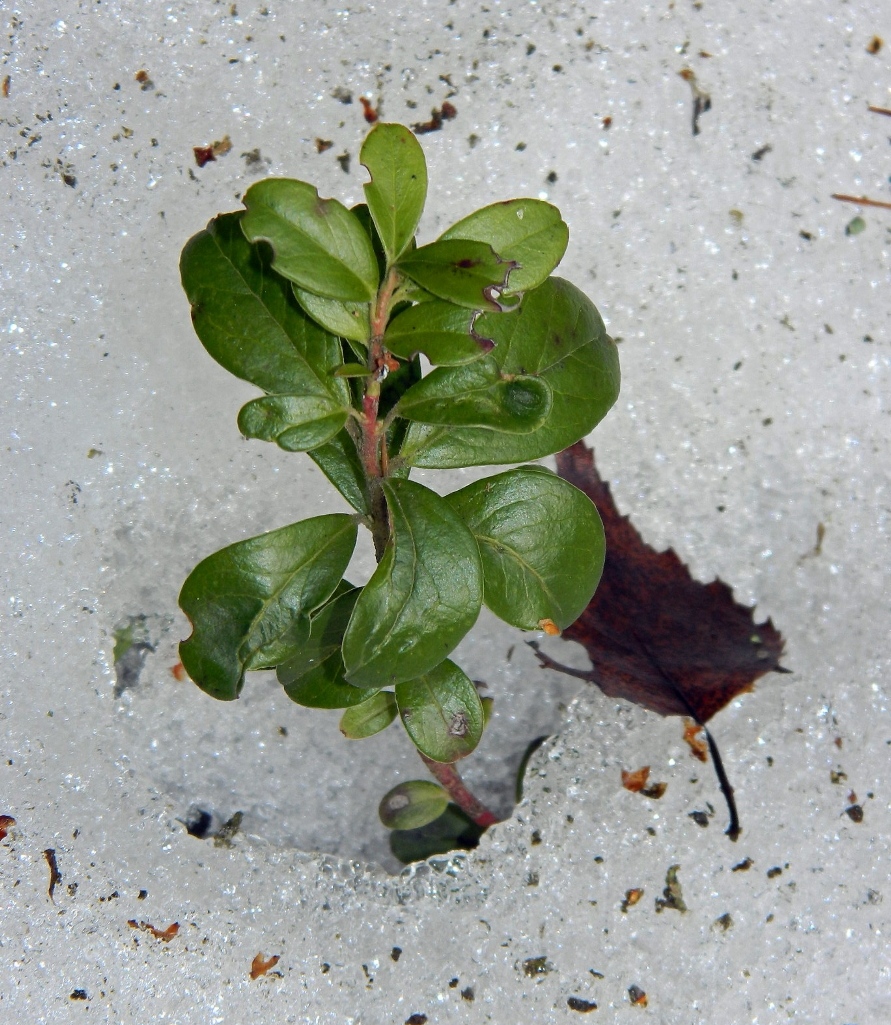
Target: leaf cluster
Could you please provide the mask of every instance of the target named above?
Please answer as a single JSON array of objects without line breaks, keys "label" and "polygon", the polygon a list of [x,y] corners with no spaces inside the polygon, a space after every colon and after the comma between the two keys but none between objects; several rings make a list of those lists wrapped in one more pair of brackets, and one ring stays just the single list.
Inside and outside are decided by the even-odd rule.
[{"label": "leaf cluster", "polygon": [[[476,621],[483,603],[506,622],[525,630],[566,628],[582,613],[597,585],[604,558],[603,532],[595,506],[579,489],[539,466],[518,466],[444,496],[408,478],[412,469],[523,463],[561,450],[589,433],[614,403],[620,382],[616,350],[593,303],[573,285],[551,275],[565,252],[569,232],[555,207],[534,199],[516,199],[480,208],[425,245],[415,242],[429,187],[423,151],[413,134],[400,124],[378,124],[366,138],[359,157],[369,173],[364,203],[350,209],[305,182],[282,178],[262,180],[246,190],[243,210],[218,216],[186,244],[180,268],[196,334],[217,363],[262,391],[237,414],[240,433],[311,457],[354,512],[318,516],[233,544],[203,560],[188,577],[179,600],[194,629],[180,651],[189,676],[213,698],[237,698],[248,670],[274,669],[288,697],[307,708],[344,708],[341,729],[348,738],[369,737],[399,718],[422,755],[433,763],[454,763],[478,745],[488,713],[471,680],[448,656]],[[437,784],[417,781],[389,793],[380,806],[384,823],[395,830],[422,827],[445,812],[449,797]],[[378,566],[364,587],[345,580],[360,524],[372,531]]]}]

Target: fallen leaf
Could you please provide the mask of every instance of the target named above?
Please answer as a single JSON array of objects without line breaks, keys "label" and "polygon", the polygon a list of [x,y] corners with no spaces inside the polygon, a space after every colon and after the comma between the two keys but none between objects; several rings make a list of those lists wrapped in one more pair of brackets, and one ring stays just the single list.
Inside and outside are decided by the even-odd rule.
[{"label": "fallen leaf", "polygon": [[251,980],[255,980],[260,977],[266,974],[280,961],[280,955],[274,955],[268,959],[263,956],[262,952],[258,952],[251,963],[250,976]]},{"label": "fallen leaf", "polygon": [[179,923],[173,923],[163,930],[157,928],[145,921],[139,921],[135,920],[128,920],[128,926],[134,929],[138,929],[149,932],[153,937],[167,943],[176,936],[180,928]]},{"label": "fallen leaf", "polygon": [[703,736],[700,736],[703,730],[702,724],[690,719],[686,719],[684,726],[684,732],[683,739],[690,746],[692,756],[703,762],[708,761],[708,747],[707,742]]},{"label": "fallen leaf", "polygon": [[48,885],[48,895],[50,900],[54,902],[54,892],[55,888],[62,880],[62,876],[59,870],[54,848],[44,850],[44,856],[50,871],[50,877]]},{"label": "fallen leaf", "polygon": [[633,1006],[647,1007],[648,1003],[647,993],[637,985],[633,985],[628,988],[629,1000]]},{"label": "fallen leaf", "polygon": [[593,452],[580,442],[556,456],[559,475],[585,492],[596,504],[605,528],[607,550],[603,575],[595,595],[578,620],[563,631],[562,638],[582,643],[592,663],[591,671],[570,673],[594,683],[609,697],[624,698],[662,715],[683,715],[703,725],[739,694],[750,691],[754,681],[769,672],[789,672],[779,665],[785,642],[770,620],[755,625],[751,609],[735,604],[730,587],[718,579],[706,585],[694,580],[673,549],[658,553],[643,541],[628,517],[619,515],[607,484],[601,480],[594,465]]},{"label": "fallen leaf", "polygon": [[[563,631],[562,638],[583,644],[593,667],[588,671],[573,670],[537,651],[541,664],[596,684],[607,696],[627,699],[661,715],[683,715],[702,726],[734,698],[751,689],[754,681],[769,672],[789,672],[780,665],[785,642],[770,620],[756,625],[752,610],[735,603],[730,587],[718,579],[707,585],[694,580],[673,549],[659,553],[644,542],[628,517],[619,515],[608,486],[596,471],[593,452],[581,441],[557,455],[558,474],[583,491],[595,502],[603,522],[607,548],[603,574],[595,595],[578,620]],[[706,730],[706,739],[732,816],[728,834],[733,839],[740,833],[731,791],[714,744]]]},{"label": "fallen leaf", "polygon": [[644,766],[639,769],[631,771],[621,770],[622,787],[630,791],[636,793],[642,791],[647,781],[650,770],[650,766]]},{"label": "fallen leaf", "polygon": [[628,909],[636,905],[640,901],[644,894],[643,888],[634,888],[626,891],[625,896],[620,905],[620,909],[623,913],[627,913]]}]

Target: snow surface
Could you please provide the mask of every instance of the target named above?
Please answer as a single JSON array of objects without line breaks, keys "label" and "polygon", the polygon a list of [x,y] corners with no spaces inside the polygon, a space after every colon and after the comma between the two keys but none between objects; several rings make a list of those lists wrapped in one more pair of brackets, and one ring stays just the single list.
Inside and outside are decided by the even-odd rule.
[{"label": "snow surface", "polygon": [[[17,820],[0,846],[0,1020],[12,1022],[572,1022],[594,1002],[602,1021],[873,1024],[891,1020],[889,754],[889,265],[891,212],[832,201],[834,191],[889,200],[889,120],[866,105],[891,106],[887,7],[877,3],[568,2],[384,3],[40,1],[3,10],[2,237],[3,605],[0,812]],[[237,703],[217,704],[171,674],[177,641],[189,631],[175,600],[188,569],[219,545],[342,505],[309,460],[239,438],[234,414],[255,391],[217,368],[194,339],[176,268],[182,243],[265,173],[308,179],[349,204],[361,199],[362,94],[388,119],[422,123],[448,98],[458,116],[422,139],[432,182],[422,239],[486,202],[527,194],[557,202],[573,233],[561,273],[593,295],[620,347],[624,392],[594,438],[600,468],[650,544],[674,547],[703,581],[718,575],[785,633],[790,676],[771,676],[712,721],[740,806],[744,834],[732,845],[712,770],[691,759],[677,720],[664,720],[539,669],[520,634],[485,616],[459,658],[496,698],[494,724],[465,773],[482,796],[509,815],[515,766],[532,736],[554,734],[532,761],[524,802],[475,851],[394,874],[375,804],[395,781],[424,774],[398,729],[348,747],[333,715],[302,711],[260,676]],[[216,827],[240,810],[243,828],[228,847],[188,835],[182,823],[200,807]],[[619,771],[647,764],[669,788],[660,802],[621,789]],[[115,632],[130,624],[138,641],[120,678],[112,667]],[[688,67],[712,100],[694,137]],[[191,150],[229,136],[233,149],[199,170]],[[675,864],[687,911],[658,907]],[[459,471],[417,477],[446,492],[473,478]],[[266,977],[248,978],[255,954],[281,957]],[[585,666],[583,652],[555,640],[552,654]],[[127,921],[180,929],[167,943]],[[53,850],[61,877],[50,896],[47,850]],[[630,986],[646,991],[648,1007],[631,1006]],[[858,212],[866,230],[845,234]],[[622,911],[628,889],[644,896]]]}]

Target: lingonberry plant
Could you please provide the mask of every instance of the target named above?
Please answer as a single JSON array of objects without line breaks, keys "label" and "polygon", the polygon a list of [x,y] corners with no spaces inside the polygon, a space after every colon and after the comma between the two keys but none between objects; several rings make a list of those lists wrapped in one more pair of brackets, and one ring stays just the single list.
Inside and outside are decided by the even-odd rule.
[{"label": "lingonberry plant", "polygon": [[[422,247],[414,241],[427,193],[426,165],[419,142],[403,125],[378,124],[363,142],[360,159],[369,173],[365,204],[349,209],[300,180],[268,178],[248,188],[242,211],[219,215],[185,245],[180,266],[196,332],[209,354],[226,369],[264,391],[237,415],[241,434],[309,455],[355,512],[316,516],[228,546],[203,560],[186,579],[179,600],[194,630],[180,648],[183,667],[200,688],[219,700],[238,698],[247,671],[274,669],[288,697],[307,708],[344,709],[340,729],[350,739],[369,737],[399,718],[435,780],[404,782],[382,798],[379,817],[387,827],[402,832],[452,817],[484,829],[496,819],[466,788],[455,766],[479,744],[489,712],[469,677],[448,657],[474,624],[483,604],[512,626],[555,634],[576,620],[594,594],[603,566],[603,532],[596,508],[580,490],[538,465],[509,469],[444,496],[408,478],[412,469],[522,463],[555,453],[588,434],[615,402],[620,384],[616,350],[594,305],[574,285],[550,275],[564,254],[569,233],[556,208],[540,200],[514,199],[477,210]],[[378,566],[363,587],[343,579],[362,524],[371,532]]]}]

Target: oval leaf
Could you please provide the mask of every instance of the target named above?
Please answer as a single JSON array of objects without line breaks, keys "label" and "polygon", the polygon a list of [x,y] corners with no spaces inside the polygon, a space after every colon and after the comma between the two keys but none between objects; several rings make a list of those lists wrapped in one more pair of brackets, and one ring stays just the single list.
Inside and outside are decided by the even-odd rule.
[{"label": "oval leaf", "polygon": [[506,286],[509,274],[515,265],[500,258],[488,243],[455,239],[431,243],[402,256],[398,265],[400,271],[434,295],[449,302],[475,310],[501,311],[502,307],[497,298]]},{"label": "oval leaf", "polygon": [[382,691],[374,693],[364,701],[347,709],[341,717],[339,729],[347,739],[364,739],[382,731],[394,721],[398,713],[395,697],[392,692]]},{"label": "oval leaf", "polygon": [[368,515],[370,510],[365,489],[365,479],[361,461],[351,437],[345,429],[330,441],[312,450],[308,454],[338,491],[352,507],[364,515]]},{"label": "oval leaf", "polygon": [[328,442],[343,429],[348,414],[331,399],[313,396],[273,395],[254,400],[243,406],[238,415],[239,430],[245,437],[274,442],[287,451],[307,451]]},{"label": "oval leaf", "polygon": [[343,654],[348,682],[361,687],[379,687],[418,677],[440,663],[476,622],[482,601],[482,575],[477,544],[467,527],[444,499],[421,485],[407,480],[390,479],[382,485],[393,523],[393,538],[356,604],[344,637]]},{"label": "oval leaf", "polygon": [[484,714],[476,688],[463,671],[451,661],[447,659],[421,677],[398,684],[395,693],[401,720],[412,741],[421,753],[438,762],[453,762],[471,753],[479,743],[484,727]]},{"label": "oval leaf", "polygon": [[179,595],[180,606],[193,625],[193,634],[178,648],[183,666],[195,683],[212,696],[229,701],[239,696],[246,670],[273,666],[294,654],[310,633],[310,614],[327,600],[338,585],[355,546],[357,527],[354,517],[342,513],[315,517],[229,546],[203,560],[189,575]]},{"label": "oval leaf", "polygon": [[470,310],[442,300],[430,300],[411,307],[395,317],[387,327],[384,339],[384,347],[396,355],[408,359],[420,352],[424,354],[433,365],[451,366],[464,364],[480,358],[494,347],[494,343],[477,332],[474,325],[479,311]]},{"label": "oval leaf", "polygon": [[312,319],[327,331],[336,336],[367,344],[370,334],[370,303],[344,302],[317,295],[292,284],[295,297],[302,308]]},{"label": "oval leaf", "polygon": [[550,388],[542,379],[524,376],[503,375],[494,359],[489,356],[463,366],[437,368],[408,390],[399,401],[397,415],[424,423],[486,428],[498,431],[525,434],[537,429],[545,420],[551,408]]},{"label": "oval leaf", "polygon": [[344,581],[333,598],[312,617],[309,636],[299,652],[276,668],[276,676],[290,699],[305,707],[333,709],[350,707],[368,699],[369,690],[353,687],[345,681],[342,657],[340,651],[344,631],[360,590],[349,585]]},{"label": "oval leaf", "polygon": [[412,829],[424,826],[440,817],[444,813],[449,802],[449,797],[446,791],[436,783],[426,780],[417,780],[401,783],[389,791],[379,803],[379,816],[382,823],[388,829]]},{"label": "oval leaf", "polygon": [[543,201],[532,199],[515,199],[494,204],[478,210],[455,224],[442,234],[441,239],[469,239],[488,243],[503,259],[514,261],[518,266],[511,272],[506,292],[513,293],[532,289],[543,283],[558,265],[566,250],[569,232],[557,208]]},{"label": "oval leaf", "polygon": [[411,243],[417,229],[426,198],[427,186],[426,163],[422,149],[413,133],[403,125],[379,123],[367,135],[360,152],[360,161],[370,173],[371,181],[364,186],[367,205],[390,262],[395,262]]},{"label": "oval leaf", "polygon": [[604,416],[618,396],[620,375],[615,343],[608,337],[595,307],[577,288],[559,278],[552,278],[524,296],[519,311],[481,317],[478,323],[497,340],[492,355],[504,373],[525,373],[542,377],[552,392],[551,410],[541,426],[527,434],[506,434],[475,428],[434,426],[412,423],[399,454],[407,464],[420,467],[441,468],[520,462],[558,452],[588,434]]},{"label": "oval leaf", "polygon": [[543,619],[553,621],[561,630],[573,623],[588,605],[602,574],[605,551],[604,531],[595,506],[584,493],[541,467],[522,467],[476,482],[446,497],[470,529],[479,544],[484,576],[484,604],[503,620],[524,630],[538,629]]},{"label": "oval leaf", "polygon": [[249,242],[265,241],[271,245],[274,253],[272,268],[301,288],[332,299],[351,302],[369,302],[374,298],[378,285],[378,269],[371,242],[359,220],[337,200],[320,198],[316,188],[308,183],[291,179],[270,178],[251,185],[243,199],[247,210],[242,219],[242,228]]},{"label": "oval leaf", "polygon": [[192,308],[193,326],[207,352],[227,370],[270,393],[296,393],[335,397],[349,402],[349,391],[341,382],[332,382],[330,372],[342,361],[341,343],[312,322],[299,307],[288,283],[271,269],[257,248],[249,244],[240,227],[241,212],[218,216],[188,242],[182,253],[180,267],[183,286]]}]

